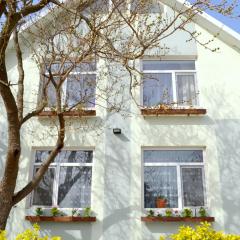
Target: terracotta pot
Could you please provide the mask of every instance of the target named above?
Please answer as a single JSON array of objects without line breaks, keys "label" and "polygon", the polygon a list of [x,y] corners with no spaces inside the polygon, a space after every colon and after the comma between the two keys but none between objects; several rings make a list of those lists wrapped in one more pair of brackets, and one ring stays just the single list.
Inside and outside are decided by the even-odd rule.
[{"label": "terracotta pot", "polygon": [[156,207],[159,208],[166,208],[166,203],[167,203],[166,199],[157,198],[156,201]]}]

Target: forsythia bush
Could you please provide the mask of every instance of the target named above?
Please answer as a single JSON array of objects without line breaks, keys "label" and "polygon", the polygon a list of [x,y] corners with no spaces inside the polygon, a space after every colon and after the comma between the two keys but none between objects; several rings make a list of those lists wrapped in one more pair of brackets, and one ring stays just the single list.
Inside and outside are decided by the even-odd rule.
[{"label": "forsythia bush", "polygon": [[[47,236],[46,236],[42,238],[39,235],[40,227],[36,224],[34,224],[33,227],[33,229],[28,229],[23,232],[23,233],[18,234],[15,240],[61,240],[61,237],[56,236],[51,238],[50,238]],[[6,232],[4,231],[0,231],[0,240],[7,240],[6,236]]]},{"label": "forsythia bush", "polygon": [[[170,239],[175,240],[240,240],[240,236],[233,235],[229,235],[225,234],[222,232],[218,232],[213,229],[209,223],[206,222],[202,223],[194,229],[193,228],[188,226],[184,226],[180,227],[179,232],[170,236]],[[166,238],[162,237],[161,236],[160,240],[164,240]]]}]

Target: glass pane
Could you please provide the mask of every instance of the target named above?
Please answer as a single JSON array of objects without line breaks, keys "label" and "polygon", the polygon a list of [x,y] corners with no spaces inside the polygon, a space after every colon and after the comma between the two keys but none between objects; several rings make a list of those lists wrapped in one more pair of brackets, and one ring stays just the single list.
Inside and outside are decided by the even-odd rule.
[{"label": "glass pane", "polygon": [[195,75],[193,74],[176,74],[177,84],[177,93],[178,101],[177,101],[179,105],[197,105],[197,94],[195,84]]},{"label": "glass pane", "polygon": [[168,73],[159,73],[155,74],[144,74],[143,89],[143,105],[146,106],[156,106],[162,104],[169,104],[173,102],[172,89],[172,75]]},{"label": "glass pane", "polygon": [[83,106],[84,107],[94,107],[95,105],[95,100],[96,80],[96,75],[94,74],[88,74],[80,75],[82,74],[78,74],[76,75],[72,75],[68,77],[67,84],[66,102],[67,106],[72,107],[79,104]]},{"label": "glass pane", "polygon": [[166,205],[166,207],[171,208],[177,208],[178,206],[178,199],[177,178],[177,174],[176,167],[144,167],[144,207],[147,208],[156,208],[156,200],[158,196],[162,196],[167,200]]},{"label": "glass pane", "polygon": [[92,171],[91,167],[61,167],[60,171],[59,182],[58,203],[59,207],[68,208],[81,208],[90,207],[91,203],[91,185]]},{"label": "glass pane", "polygon": [[[34,190],[33,195],[32,205],[48,206],[52,206],[53,185],[53,183],[55,175],[55,169],[53,168],[49,168],[43,177],[43,178],[40,182],[37,188]],[[36,168],[35,171],[36,172],[39,168]]]},{"label": "glass pane", "polygon": [[93,153],[93,151],[71,151],[63,150],[59,153],[58,160],[62,163],[92,163]]},{"label": "glass pane", "polygon": [[143,63],[143,70],[195,70],[195,61],[166,61],[148,60],[144,60]]},{"label": "glass pane", "polygon": [[203,162],[203,154],[202,150],[144,150],[144,162],[147,163],[170,163],[179,162],[183,163],[196,162]]},{"label": "glass pane", "polygon": [[[50,80],[46,78],[45,81],[45,83],[44,90],[46,85],[46,92],[48,104],[48,107],[55,107],[56,105],[57,100],[56,93],[56,89],[51,81],[48,81]],[[55,77],[54,76],[54,80],[57,85],[59,82],[59,78]],[[44,92],[43,93],[44,95]]]},{"label": "glass pane", "polygon": [[47,150],[37,150],[35,154],[35,163],[40,163],[46,160],[49,155],[51,151]]},{"label": "glass pane", "polygon": [[203,178],[203,169],[201,168],[183,168],[181,169],[182,175],[182,179],[183,197],[184,205],[185,207],[198,206],[204,206],[204,197]]},{"label": "glass pane", "polygon": [[76,69],[75,67],[74,72],[91,72],[96,71],[96,62],[94,61],[92,62],[86,62],[79,64],[77,64]]}]

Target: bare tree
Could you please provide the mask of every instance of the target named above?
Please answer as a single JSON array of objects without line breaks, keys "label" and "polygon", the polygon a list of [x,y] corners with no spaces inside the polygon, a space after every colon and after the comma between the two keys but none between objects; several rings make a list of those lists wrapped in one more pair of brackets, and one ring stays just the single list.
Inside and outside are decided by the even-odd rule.
[{"label": "bare tree", "polygon": [[[231,15],[237,1],[230,3],[223,1],[217,5],[207,1],[198,0],[190,5],[186,3],[182,8],[177,11],[173,10],[173,14],[170,18],[162,14],[160,6],[153,14],[149,14],[156,8],[151,1],[132,1],[131,9],[127,8],[126,0],[98,1],[92,0],[72,1],[62,4],[56,0],[41,0],[37,1],[15,0],[0,0],[0,17],[1,21],[0,44],[0,92],[3,100],[8,122],[8,144],[7,148],[4,173],[0,183],[0,229],[5,229],[8,216],[12,207],[24,198],[38,185],[49,166],[63,147],[66,130],[65,121],[65,114],[78,111],[79,117],[84,113],[84,108],[94,103],[97,98],[107,102],[108,111],[121,111],[121,101],[116,104],[109,100],[115,97],[114,85],[122,86],[121,79],[117,73],[111,86],[96,86],[96,79],[90,74],[86,75],[84,79],[90,89],[99,88],[98,94],[93,90],[89,92],[85,91],[81,92],[75,87],[81,84],[83,76],[79,75],[70,75],[77,69],[88,72],[90,68],[94,68],[96,59],[104,59],[108,62],[121,66],[129,76],[128,88],[130,93],[140,83],[138,79],[139,70],[134,66],[134,61],[142,57],[149,49],[160,48],[164,54],[168,49],[161,45],[161,41],[179,30],[185,31],[189,34],[189,38],[208,48],[208,42],[199,42],[197,32],[190,32],[187,27],[196,15],[209,8],[226,15]],[[57,120],[57,135],[55,147],[51,151],[48,157],[35,174],[32,180],[20,191],[15,192],[16,182],[19,169],[19,161],[21,153],[21,147],[20,134],[22,126],[33,117],[38,115],[49,109]],[[35,109],[28,113],[23,112],[26,105],[24,101],[25,76],[21,50],[26,47],[30,48],[39,67],[41,74],[41,95]],[[18,67],[17,86],[17,95],[13,94],[13,84],[9,81],[6,66],[6,50],[12,34],[16,53]],[[71,78],[72,82],[68,96],[63,100],[62,88],[67,78]],[[47,7],[48,15],[43,19],[37,19],[36,13]],[[24,21],[33,23],[26,29],[23,24]],[[154,1],[159,7],[160,1]]]}]

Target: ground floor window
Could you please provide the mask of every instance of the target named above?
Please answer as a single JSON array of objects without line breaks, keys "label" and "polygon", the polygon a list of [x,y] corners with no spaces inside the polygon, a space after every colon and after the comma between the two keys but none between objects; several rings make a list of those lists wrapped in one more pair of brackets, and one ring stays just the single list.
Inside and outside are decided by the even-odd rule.
[{"label": "ground floor window", "polygon": [[158,208],[157,203],[158,198],[165,199],[165,208],[174,208],[195,207],[206,206],[204,175],[203,150],[186,150],[180,149],[176,150],[150,149],[143,150],[144,172],[144,208]]},{"label": "ground floor window", "polygon": [[[31,201],[31,205],[38,206],[42,206],[46,207],[57,206],[61,208],[81,208],[90,207],[91,203],[91,190],[92,174],[92,170],[93,150],[62,150],[58,155],[55,160],[50,166],[39,185],[34,191],[32,195]],[[35,153],[35,158],[34,165],[33,174],[38,170],[41,165],[48,156],[50,152],[49,150],[36,150]]]}]

